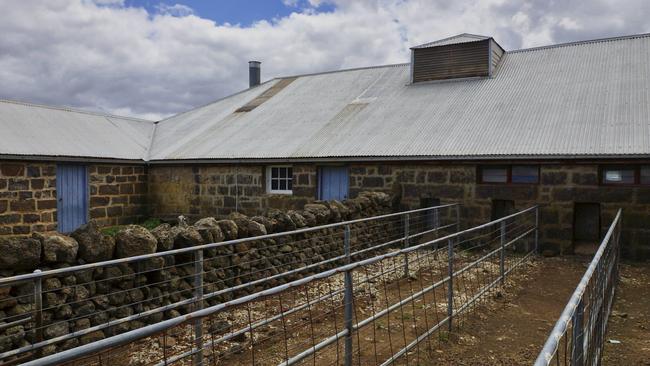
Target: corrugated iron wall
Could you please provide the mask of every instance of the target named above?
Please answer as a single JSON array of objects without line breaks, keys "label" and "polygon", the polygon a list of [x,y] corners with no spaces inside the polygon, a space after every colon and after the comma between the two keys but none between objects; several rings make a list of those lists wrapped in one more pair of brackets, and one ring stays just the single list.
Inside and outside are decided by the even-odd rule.
[{"label": "corrugated iron wall", "polygon": [[496,68],[504,53],[504,51],[494,40],[490,40],[491,60],[490,68],[491,66],[490,74],[492,74]]}]

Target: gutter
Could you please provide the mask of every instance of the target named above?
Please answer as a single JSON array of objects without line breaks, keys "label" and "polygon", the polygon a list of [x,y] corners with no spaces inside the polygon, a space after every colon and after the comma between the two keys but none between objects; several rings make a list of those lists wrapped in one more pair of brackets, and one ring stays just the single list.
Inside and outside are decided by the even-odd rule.
[{"label": "gutter", "polygon": [[131,159],[111,158],[89,157],[56,156],[30,155],[22,155],[0,154],[0,160],[32,161],[64,162],[93,163],[119,164],[140,165],[147,165],[147,162],[141,159]]},{"label": "gutter", "polygon": [[604,160],[621,161],[650,161],[650,154],[618,155],[609,154],[605,155],[504,155],[482,156],[369,156],[321,157],[286,158],[241,158],[189,159],[174,159],[154,160],[86,157],[28,155],[20,155],[0,154],[0,160],[39,161],[94,163],[142,165],[148,166],[165,165],[208,164],[264,164],[287,163],[327,163],[384,162],[465,162],[469,163],[515,161],[543,162],[547,163],[572,161],[577,162],[600,162]]},{"label": "gutter", "polygon": [[320,163],[363,162],[403,162],[418,161],[441,162],[456,162],[460,161],[473,162],[492,162],[517,160],[524,161],[542,161],[547,162],[572,160],[584,162],[608,160],[621,160],[625,161],[634,160],[650,160],[650,154],[639,154],[635,155],[521,155],[476,156],[371,156],[357,157],[353,156],[337,157],[316,157],[294,158],[241,158],[225,159],[221,158],[211,159],[176,159],[152,160],[145,163],[152,166],[159,165],[207,164],[229,164],[278,163]]}]

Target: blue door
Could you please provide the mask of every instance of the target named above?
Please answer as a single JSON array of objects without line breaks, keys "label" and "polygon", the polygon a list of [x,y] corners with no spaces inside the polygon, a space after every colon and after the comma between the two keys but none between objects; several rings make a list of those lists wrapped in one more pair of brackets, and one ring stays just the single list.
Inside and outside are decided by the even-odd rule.
[{"label": "blue door", "polygon": [[343,200],[348,198],[349,180],[347,167],[321,167],[319,177],[319,198],[322,200]]},{"label": "blue door", "polygon": [[57,209],[58,231],[62,233],[68,233],[73,231],[83,224],[87,223],[88,209],[88,189],[87,168],[83,165],[57,165],[56,174]]}]

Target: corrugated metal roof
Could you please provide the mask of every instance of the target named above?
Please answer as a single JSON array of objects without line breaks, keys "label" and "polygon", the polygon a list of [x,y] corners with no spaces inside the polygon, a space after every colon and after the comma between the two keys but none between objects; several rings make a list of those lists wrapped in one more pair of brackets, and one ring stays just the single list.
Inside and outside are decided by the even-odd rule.
[{"label": "corrugated metal roof", "polygon": [[181,159],[268,159],[359,157],[467,157],[564,156],[568,157],[650,155],[650,36],[642,35],[599,41],[593,41],[505,53],[492,78],[485,78],[409,84],[409,64],[404,64],[301,76],[263,104],[248,113],[232,113],[276,83],[278,79],[198,109],[162,121],[158,125],[150,158],[154,160]]},{"label": "corrugated metal roof", "polygon": [[80,157],[138,160],[144,159],[151,140],[154,123],[150,121],[115,116],[63,108],[51,107],[12,101],[0,100],[0,130],[2,134],[0,141],[0,155],[31,156]]},{"label": "corrugated metal roof", "polygon": [[476,35],[467,33],[463,33],[461,34],[439,40],[432,42],[430,42],[412,47],[410,48],[412,49],[427,48],[437,46],[449,45],[454,44],[466,43],[484,40],[491,38],[489,37],[480,35]]},{"label": "corrugated metal roof", "polygon": [[[650,156],[650,35],[637,35],[513,51],[505,54],[492,77],[409,84],[409,64],[389,65],[296,76],[294,82],[286,83],[287,78],[279,78],[157,123],[136,119],[75,110],[0,100],[0,155],[72,157],[162,161],[167,160],[239,159],[422,158],[466,158]],[[280,83],[286,86],[252,110],[241,114],[234,112]]]}]

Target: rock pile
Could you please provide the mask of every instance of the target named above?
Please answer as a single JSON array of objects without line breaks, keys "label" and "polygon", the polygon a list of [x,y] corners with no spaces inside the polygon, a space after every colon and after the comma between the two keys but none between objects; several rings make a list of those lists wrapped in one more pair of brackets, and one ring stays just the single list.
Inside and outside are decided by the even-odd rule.
[{"label": "rock pile", "polygon": [[[344,201],[318,201],[304,206],[303,210],[284,211],[271,209],[264,215],[250,217],[235,213],[226,219],[204,218],[190,225],[182,221],[176,226],[163,224],[150,231],[137,225],[125,226],[113,237],[103,234],[93,220],[68,236],[57,234],[34,234],[32,238],[0,238],[0,276],[5,277],[30,272],[36,269],[46,270],[153,253],[275,233],[383,214],[391,212],[390,196],[382,193],[363,193],[356,198]],[[194,254],[189,253],[162,256],[135,262],[76,271],[60,276],[45,278],[42,283],[43,291],[43,339],[49,339],[110,322],[181,301],[193,297],[195,274]],[[280,284],[339,265],[341,262],[317,266],[291,275],[276,278],[272,276],[343,254],[343,227],[336,227],[218,246],[204,250],[203,277],[205,294],[263,279],[267,281],[214,296],[205,301],[204,307]],[[49,354],[81,345],[191,311],[191,305],[187,305],[117,324],[45,347],[41,354]],[[31,316],[34,309],[34,285],[30,282],[0,288],[0,320],[6,323]],[[30,345],[37,341],[33,317],[32,320],[0,330],[0,352]],[[371,222],[355,224],[352,245],[358,249],[366,247],[388,233],[394,235],[396,228]]]}]

